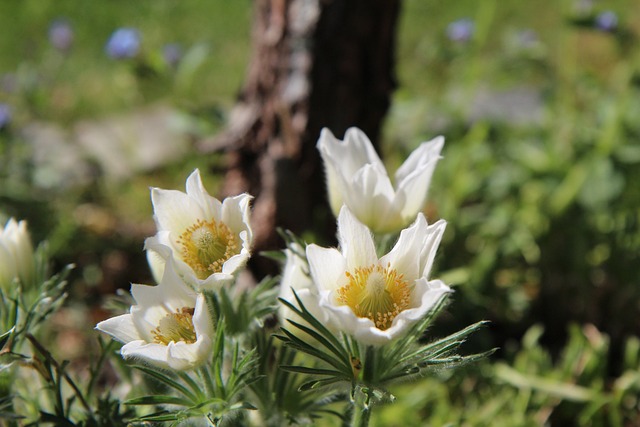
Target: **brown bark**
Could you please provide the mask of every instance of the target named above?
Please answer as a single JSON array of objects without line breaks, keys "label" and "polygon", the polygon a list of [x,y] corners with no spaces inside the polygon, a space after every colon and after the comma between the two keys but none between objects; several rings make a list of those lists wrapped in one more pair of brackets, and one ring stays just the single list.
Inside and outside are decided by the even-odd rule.
[{"label": "brown bark", "polygon": [[[321,129],[326,126],[340,139],[348,127],[359,126],[377,145],[382,121],[389,107],[391,93],[396,86],[393,68],[395,36],[400,0],[255,0],[253,36],[253,56],[236,106],[232,111],[226,131],[204,145],[205,150],[225,149],[228,153],[228,167],[222,192],[223,196],[247,192],[255,196],[252,221],[257,251],[278,247],[277,226],[299,233],[306,230],[314,230],[318,236],[332,236],[335,222],[326,202],[323,170],[315,145]],[[264,272],[264,266],[258,266],[259,274]]]}]

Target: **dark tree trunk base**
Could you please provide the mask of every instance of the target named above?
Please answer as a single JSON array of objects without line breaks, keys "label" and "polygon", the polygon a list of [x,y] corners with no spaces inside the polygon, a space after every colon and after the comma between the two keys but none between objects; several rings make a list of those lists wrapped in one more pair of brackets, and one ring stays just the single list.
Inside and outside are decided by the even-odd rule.
[{"label": "dark tree trunk base", "polygon": [[[393,67],[396,26],[401,0],[256,0],[253,39],[254,49],[245,84],[230,118],[227,130],[201,146],[205,152],[224,148],[228,154],[228,167],[222,191],[224,196],[248,192],[254,196],[252,223],[255,234],[255,252],[280,247],[276,226],[298,233],[312,231],[316,238],[329,238],[334,235],[335,221],[327,204],[323,168],[315,145],[323,126],[328,128],[340,139],[348,127],[359,126],[377,144],[383,119],[389,107],[391,94],[396,85]],[[272,266],[258,259],[253,262],[252,269],[258,277],[275,272]]]}]

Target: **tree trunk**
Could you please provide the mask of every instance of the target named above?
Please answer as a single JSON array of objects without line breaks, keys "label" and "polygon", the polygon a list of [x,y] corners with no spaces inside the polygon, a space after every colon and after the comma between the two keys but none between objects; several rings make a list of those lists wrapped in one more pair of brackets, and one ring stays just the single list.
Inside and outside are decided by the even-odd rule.
[{"label": "tree trunk", "polygon": [[[322,128],[327,127],[340,139],[351,125],[361,128],[377,147],[382,121],[388,109],[392,92],[396,85],[394,71],[394,44],[400,0],[254,0],[253,53],[245,83],[225,131],[202,146],[205,151],[224,149],[228,152],[228,166],[222,191],[223,196],[247,192],[255,196],[252,221],[255,234],[255,251],[278,248],[277,226],[298,233],[309,230],[319,238],[334,235],[335,222],[327,203],[323,168],[315,145]],[[267,266],[253,264],[253,271],[259,276],[269,272]]]}]

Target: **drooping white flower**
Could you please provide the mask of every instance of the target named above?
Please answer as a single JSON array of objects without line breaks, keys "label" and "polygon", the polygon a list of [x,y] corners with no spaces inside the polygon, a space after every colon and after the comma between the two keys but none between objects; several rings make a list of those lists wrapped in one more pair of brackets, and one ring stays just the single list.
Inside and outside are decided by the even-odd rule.
[{"label": "drooping white flower", "polygon": [[[309,269],[304,250],[299,244],[293,243],[290,248],[284,250],[287,258],[283,271],[280,286],[279,298],[287,301],[297,307],[298,305],[294,295],[294,291],[305,307],[314,317],[323,323],[327,323],[327,313],[319,307],[319,294],[310,276]],[[287,319],[308,326],[304,320],[285,305],[281,304],[278,312],[282,325],[293,333],[297,335],[298,329],[290,325]]]},{"label": "drooping white flower", "polygon": [[432,176],[444,143],[444,138],[440,136],[422,144],[416,149],[411,154],[395,173],[395,189],[383,164],[370,141],[362,131],[356,128],[348,128],[343,142],[339,140],[326,128],[322,130],[317,146],[325,165],[330,203],[336,217],[344,203],[359,220],[376,233],[387,233],[399,231],[414,221],[419,211],[423,208]]},{"label": "drooping white flower", "polygon": [[132,358],[139,359],[160,367],[178,370],[187,370],[195,368],[207,360],[212,351],[213,324],[203,294],[197,293],[185,284],[175,271],[174,262],[170,259],[165,266],[163,278],[157,286],[138,284],[132,284],[131,293],[137,304],[131,307],[129,313],[108,319],[97,324],[96,329],[106,333],[125,344],[121,349],[122,356],[126,359]]},{"label": "drooping white flower", "polygon": [[429,280],[428,276],[440,241],[446,225],[445,221],[441,220],[431,225],[427,224],[425,217],[420,213],[412,225],[401,232],[398,242],[390,252],[378,259],[371,233],[347,208],[343,206],[338,217],[339,242],[341,250],[309,245],[306,250],[312,278],[320,295],[320,306],[328,312],[328,318],[334,327],[351,335],[362,343],[370,345],[382,345],[404,335],[412,325],[424,318],[442,297],[452,289],[439,280]]},{"label": "drooping white flower", "polygon": [[7,288],[16,278],[24,285],[29,285],[34,275],[35,264],[33,248],[28,230],[26,221],[22,220],[17,222],[14,218],[10,218],[3,229],[0,227],[0,287]]},{"label": "drooping white flower", "polygon": [[[208,194],[203,185],[197,168],[188,178],[186,184],[186,193],[180,191],[152,188],[151,195],[154,211],[154,216],[158,230],[157,234],[144,242],[147,248],[159,245],[163,245],[171,249],[175,259],[178,272],[190,285],[203,290],[215,289],[233,280],[234,273],[244,266],[249,258],[253,236],[249,221],[249,204],[252,196],[245,194],[226,198],[221,202]],[[162,273],[162,267],[155,255],[150,254],[149,259],[156,277]],[[166,263],[166,257],[163,251],[155,251]]]}]

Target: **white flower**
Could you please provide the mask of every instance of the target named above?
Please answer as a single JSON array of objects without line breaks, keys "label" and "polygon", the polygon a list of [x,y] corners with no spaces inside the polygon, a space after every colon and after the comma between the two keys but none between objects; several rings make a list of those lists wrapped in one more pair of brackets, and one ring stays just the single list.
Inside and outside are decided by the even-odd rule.
[{"label": "white flower", "polygon": [[337,139],[326,127],[321,133],[317,146],[324,161],[330,202],[333,212],[337,216],[344,203],[359,220],[376,233],[387,233],[399,231],[415,220],[417,214],[424,206],[432,175],[444,143],[444,138],[440,136],[422,144],[415,150],[411,154],[396,172],[394,188],[383,164],[367,136],[358,128],[351,128],[346,131],[344,142]]},{"label": "white flower", "polygon": [[[285,252],[287,259],[283,272],[280,287],[279,298],[286,300],[298,308],[298,304],[294,296],[294,291],[305,307],[314,317],[323,323],[327,322],[326,312],[319,307],[319,296],[317,290],[309,274],[309,268],[303,248],[298,243],[293,243]],[[279,315],[282,325],[294,334],[298,335],[299,329],[287,322],[289,320],[308,326],[307,322],[305,321],[284,304],[281,304],[279,308]],[[309,338],[305,334],[304,339]]]},{"label": "white flower", "polygon": [[[245,265],[250,256],[250,248],[253,237],[249,222],[249,203],[252,196],[245,194],[227,198],[222,202],[209,195],[202,183],[199,171],[196,169],[188,178],[186,184],[186,193],[180,191],[152,188],[151,195],[158,232],[144,243],[147,248],[162,245],[170,248],[174,256],[178,272],[190,285],[202,290],[215,289],[233,280],[233,274]],[[149,256],[155,278],[161,274],[162,268],[154,254]],[[166,263],[166,258],[163,251],[156,251]]]},{"label": "white flower", "polygon": [[378,259],[371,234],[367,227],[360,223],[347,208],[343,206],[338,218],[338,227],[341,252],[336,249],[323,248],[316,245],[309,245],[306,250],[312,278],[318,289],[321,307],[329,312],[328,316],[334,327],[351,335],[362,343],[370,345],[382,345],[404,335],[411,326],[425,317],[440,299],[452,290],[439,280],[428,281],[428,276],[440,241],[446,225],[445,221],[441,220],[431,225],[427,224],[425,217],[420,213],[413,225],[401,232],[398,242],[389,253]]},{"label": "white flower", "polygon": [[208,359],[212,349],[213,325],[203,294],[197,293],[185,284],[175,271],[173,261],[169,260],[165,266],[163,278],[157,286],[151,286],[139,284],[132,284],[131,293],[137,304],[130,308],[130,313],[108,319],[97,324],[97,329],[110,335],[117,340],[125,344],[121,349],[121,353],[124,358],[137,358],[160,367],[178,370],[187,370],[195,368]]},{"label": "white flower", "polygon": [[4,229],[0,228],[0,287],[5,288],[11,284],[16,278],[24,285],[29,285],[34,275],[35,264],[33,248],[27,228],[27,224],[24,220],[17,222],[14,218],[10,218],[6,224]]}]

